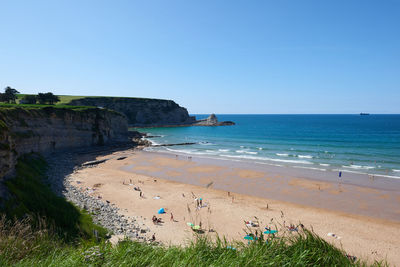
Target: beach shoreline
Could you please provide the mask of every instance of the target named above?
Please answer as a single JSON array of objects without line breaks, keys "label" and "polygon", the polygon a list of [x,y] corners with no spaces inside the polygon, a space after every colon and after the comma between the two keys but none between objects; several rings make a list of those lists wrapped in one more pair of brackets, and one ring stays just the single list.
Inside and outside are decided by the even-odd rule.
[{"label": "beach shoreline", "polygon": [[[400,234],[397,230],[400,225],[398,220],[386,219],[379,214],[375,216],[366,216],[355,213],[332,209],[327,206],[321,208],[297,202],[274,199],[274,187],[269,192],[269,197],[240,193],[240,190],[226,190],[220,186],[234,176],[231,172],[228,178],[220,177],[218,180],[218,175],[227,171],[228,167],[197,162],[197,159],[150,152],[126,150],[117,152],[96,158],[108,160],[91,168],[86,168],[76,171],[69,176],[70,184],[81,190],[90,189],[91,195],[114,204],[125,217],[135,217],[144,222],[149,229],[146,240],[155,234],[156,239],[164,244],[183,245],[193,239],[193,233],[187,223],[199,224],[201,222],[206,234],[215,237],[216,233],[230,240],[243,240],[245,225],[243,221],[258,220],[262,226],[276,227],[282,229],[291,224],[297,225],[301,223],[328,241],[344,249],[348,253],[370,260],[387,258],[390,263],[400,265],[400,256],[395,253],[400,244]],[[314,185],[315,181],[297,178],[289,179],[293,184],[280,184],[285,178],[272,176],[264,178],[259,171],[241,169],[234,165],[236,173],[243,182],[230,184],[237,189],[250,190],[252,182],[257,187],[263,186],[258,180],[264,181],[268,178],[270,183],[276,183],[290,192],[285,195],[290,195],[296,192],[299,199],[306,198],[312,192],[328,196],[327,201],[334,202],[343,199],[343,194],[351,194],[350,185],[345,185],[342,194],[328,182],[319,183],[321,191]],[[374,188],[364,188],[357,193],[367,198],[377,195]],[[206,206],[197,210],[193,197],[202,198]],[[163,222],[159,225],[153,224],[151,220],[153,216],[162,218]],[[159,208],[166,208],[167,214],[156,214]],[[185,179],[178,174],[186,170]],[[333,232],[337,238],[326,235]],[[136,192],[135,187],[141,190]],[[216,232],[207,232],[211,229]],[[358,202],[357,198],[352,201]]]},{"label": "beach shoreline", "polygon": [[[381,178],[369,179],[367,175],[349,174],[344,174],[339,179],[336,172],[323,172],[285,167],[255,164],[247,162],[205,158],[194,156],[173,155],[169,153],[141,151],[139,156],[133,158],[138,160],[123,166],[122,170],[184,183],[202,186],[212,182],[215,189],[282,201],[318,208],[326,209],[400,222],[400,210],[399,206],[400,194],[400,181],[393,179]],[[182,164],[174,168],[177,158]],[[158,164],[157,168],[149,165]],[[193,170],[190,165],[196,166]]]}]

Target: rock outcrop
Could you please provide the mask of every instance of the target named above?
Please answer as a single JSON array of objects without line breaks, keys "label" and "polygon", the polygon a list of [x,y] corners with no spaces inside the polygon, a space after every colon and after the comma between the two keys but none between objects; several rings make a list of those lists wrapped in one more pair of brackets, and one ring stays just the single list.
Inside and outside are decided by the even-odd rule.
[{"label": "rock outcrop", "polygon": [[127,120],[125,116],[116,112],[103,109],[93,108],[83,108],[77,109],[48,107],[42,108],[24,108],[0,108],[0,179],[7,175],[12,173],[18,157],[26,153],[37,152],[44,154],[58,150],[99,145],[115,142],[128,142],[128,131]]},{"label": "rock outcrop", "polygon": [[196,121],[197,122],[192,125],[197,126],[226,126],[235,125],[235,123],[231,121],[227,121],[219,122],[215,114],[211,114],[210,116],[205,119]]},{"label": "rock outcrop", "polygon": [[178,125],[190,125],[195,123],[195,117],[189,116],[188,111],[171,100],[152,99],[142,98],[109,97],[85,97],[85,98],[73,100],[68,104],[78,106],[92,106],[114,110],[123,114],[128,118],[128,124],[132,126],[140,127]]}]

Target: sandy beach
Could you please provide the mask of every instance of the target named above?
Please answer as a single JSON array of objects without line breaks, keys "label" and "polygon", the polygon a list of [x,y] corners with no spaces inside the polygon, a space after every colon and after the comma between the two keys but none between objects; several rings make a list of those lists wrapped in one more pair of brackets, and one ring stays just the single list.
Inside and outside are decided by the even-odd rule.
[{"label": "sandy beach", "polygon": [[[187,223],[200,225],[207,235],[213,236],[217,234],[231,240],[243,240],[245,225],[244,221],[258,221],[262,229],[267,226],[281,230],[292,224],[297,225],[301,223],[329,242],[341,247],[348,253],[367,260],[386,259],[391,265],[400,265],[400,256],[397,252],[400,245],[400,195],[395,187],[397,181],[389,181],[389,186],[381,180],[373,181],[346,178],[337,182],[332,176],[321,179],[307,178],[305,173],[300,171],[288,173],[266,168],[251,168],[247,165],[232,161],[223,162],[156,153],[126,150],[99,157],[98,160],[107,159],[104,163],[99,164],[94,167],[77,170],[71,176],[72,184],[83,190],[89,189],[93,191],[92,195],[116,205],[125,216],[140,216],[150,229],[149,236],[155,234],[156,240],[165,244],[182,245],[191,240],[193,232]],[[154,215],[162,218],[163,223],[153,224],[152,219]],[[202,199],[202,207],[197,209],[196,198]],[[163,207],[167,212],[161,215],[156,212]],[[133,190],[138,187],[141,191]],[[335,236],[327,235],[332,232]]]}]

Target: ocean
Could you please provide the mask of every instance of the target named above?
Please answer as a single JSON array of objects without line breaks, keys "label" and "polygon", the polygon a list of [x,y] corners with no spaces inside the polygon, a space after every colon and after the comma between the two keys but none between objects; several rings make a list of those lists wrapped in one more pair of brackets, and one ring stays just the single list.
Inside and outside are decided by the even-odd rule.
[{"label": "ocean", "polygon": [[[148,138],[154,144],[170,144],[192,142],[196,144],[192,145],[162,147],[150,147],[145,150],[171,153],[183,155],[241,161],[246,161],[258,164],[309,169],[319,171],[345,172],[381,176],[400,179],[400,115],[369,115],[365,116],[357,115],[229,115],[217,114],[219,121],[235,121],[236,126],[204,127],[182,127],[142,128],[138,130],[158,137]],[[207,117],[206,115],[194,115],[199,119]]]}]

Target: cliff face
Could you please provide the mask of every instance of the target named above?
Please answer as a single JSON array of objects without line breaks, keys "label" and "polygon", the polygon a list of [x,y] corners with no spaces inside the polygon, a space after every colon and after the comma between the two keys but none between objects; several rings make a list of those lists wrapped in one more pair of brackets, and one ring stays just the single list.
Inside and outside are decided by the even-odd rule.
[{"label": "cliff face", "polygon": [[69,109],[61,108],[46,107],[44,108],[0,108],[0,181],[3,176],[11,173],[19,156],[25,153],[35,152],[46,153],[52,152],[56,150],[81,147],[85,147],[93,145],[100,145],[116,141],[128,141],[127,120],[122,114],[105,110],[94,108]]},{"label": "cliff face", "polygon": [[107,108],[122,113],[127,116],[129,126],[155,126],[178,125],[189,125],[195,122],[195,118],[190,116],[185,108],[181,107],[172,100],[149,99],[139,98],[102,97],[89,97],[80,99],[73,100],[68,104],[79,106],[93,106]]}]

